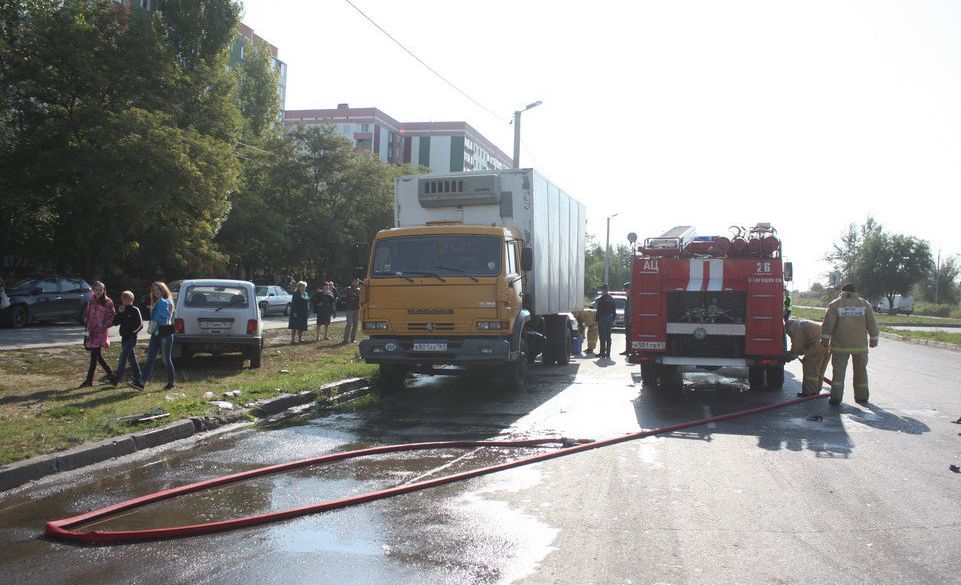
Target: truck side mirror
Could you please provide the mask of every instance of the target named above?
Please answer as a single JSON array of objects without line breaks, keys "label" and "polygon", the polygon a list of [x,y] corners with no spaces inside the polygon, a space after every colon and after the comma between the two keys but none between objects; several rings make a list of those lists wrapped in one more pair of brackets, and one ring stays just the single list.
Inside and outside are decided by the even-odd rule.
[{"label": "truck side mirror", "polygon": [[533,266],[533,254],[532,249],[528,247],[524,247],[521,251],[521,269],[526,272],[532,270]]},{"label": "truck side mirror", "polygon": [[791,282],[793,279],[793,262],[786,262],[784,265],[784,271],[783,269],[784,277],[784,282]]}]

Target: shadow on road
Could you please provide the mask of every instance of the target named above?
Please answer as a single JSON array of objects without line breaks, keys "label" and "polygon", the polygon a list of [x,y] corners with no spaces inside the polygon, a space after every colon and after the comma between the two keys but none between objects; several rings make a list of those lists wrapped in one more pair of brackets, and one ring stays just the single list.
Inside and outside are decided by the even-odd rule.
[{"label": "shadow on road", "polygon": [[[785,372],[784,386],[777,390],[756,392],[749,389],[745,370],[741,368],[723,368],[715,372],[683,370],[681,388],[674,390],[643,384],[638,373],[634,375],[635,382],[641,391],[633,403],[640,428],[653,428],[775,404],[794,399],[802,385],[792,372]],[[767,412],[690,428],[670,435],[676,438],[711,441],[716,434],[756,436],[758,447],[767,450],[814,451],[820,457],[845,458],[850,455],[853,445],[837,410],[831,411],[826,398],[809,403],[790,406]]]}]

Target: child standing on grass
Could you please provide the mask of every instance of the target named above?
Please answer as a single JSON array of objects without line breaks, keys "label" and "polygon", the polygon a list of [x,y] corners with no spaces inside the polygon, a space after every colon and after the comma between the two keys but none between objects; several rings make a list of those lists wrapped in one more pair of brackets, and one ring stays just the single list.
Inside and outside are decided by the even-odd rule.
[{"label": "child standing on grass", "polygon": [[143,320],[139,309],[134,304],[134,294],[128,290],[121,293],[121,304],[113,321],[113,325],[119,325],[122,342],[122,347],[118,365],[115,372],[115,379],[118,383],[122,381],[126,365],[129,359],[133,375],[133,380],[139,383],[142,373],[134,351],[137,342],[138,334],[143,328]]},{"label": "child standing on grass", "polygon": [[88,302],[85,310],[86,332],[84,339],[84,346],[90,353],[90,362],[86,379],[79,387],[89,387],[93,385],[93,379],[98,363],[106,372],[110,383],[115,387],[118,383],[102,354],[102,349],[109,348],[108,330],[112,326],[115,313],[114,302],[105,294],[105,285],[99,281],[95,281],[92,286],[93,295]]}]

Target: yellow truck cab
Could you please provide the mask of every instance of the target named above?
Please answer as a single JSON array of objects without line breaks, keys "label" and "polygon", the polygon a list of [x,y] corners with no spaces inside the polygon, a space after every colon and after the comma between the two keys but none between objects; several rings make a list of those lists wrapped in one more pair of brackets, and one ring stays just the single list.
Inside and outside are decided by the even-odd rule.
[{"label": "yellow truck cab", "polygon": [[398,177],[395,186],[395,228],[379,231],[373,242],[361,302],[361,323],[368,338],[360,343],[360,355],[369,363],[380,364],[382,379],[396,385],[410,372],[437,373],[437,366],[497,366],[507,386],[516,389],[523,385],[526,366],[541,352],[545,364],[568,363],[571,344],[570,312],[583,302],[585,208],[531,169]]}]

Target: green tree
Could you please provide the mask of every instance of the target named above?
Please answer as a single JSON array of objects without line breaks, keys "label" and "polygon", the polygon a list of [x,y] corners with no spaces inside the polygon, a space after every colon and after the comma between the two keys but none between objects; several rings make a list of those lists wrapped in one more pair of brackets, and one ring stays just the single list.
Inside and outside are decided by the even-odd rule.
[{"label": "green tree", "polygon": [[882,227],[874,218],[869,216],[863,225],[850,224],[847,230],[841,237],[839,241],[833,245],[832,251],[826,255],[825,259],[831,263],[837,271],[841,273],[843,278],[850,280],[857,266],[865,239],[872,235],[879,234],[883,231]]},{"label": "green tree", "polygon": [[961,299],[958,280],[961,275],[961,264],[957,255],[951,255],[941,262],[939,266],[935,266],[925,278],[915,286],[914,293],[918,300],[932,303],[957,305]]},{"label": "green tree", "polygon": [[914,286],[925,279],[932,271],[931,249],[927,242],[915,237],[901,234],[889,234],[871,216],[862,226],[851,224],[826,258],[842,276],[843,281],[853,282],[865,297],[876,300],[885,295],[894,307],[894,294],[909,294]]},{"label": "green tree", "polygon": [[21,3],[22,22],[16,35],[0,46],[7,109],[18,122],[11,133],[10,148],[0,152],[0,187],[12,196],[4,198],[4,230],[2,245],[49,266],[78,271],[89,279],[130,273],[146,279],[158,273],[173,274],[198,267],[215,270],[224,259],[211,243],[228,210],[227,195],[236,187],[239,168],[232,149],[239,126],[239,113],[234,103],[233,78],[224,66],[240,6],[229,0],[210,0],[202,3],[167,0],[161,12],[122,9],[110,0],[34,0]]}]

